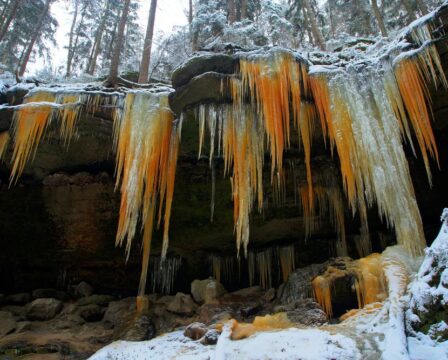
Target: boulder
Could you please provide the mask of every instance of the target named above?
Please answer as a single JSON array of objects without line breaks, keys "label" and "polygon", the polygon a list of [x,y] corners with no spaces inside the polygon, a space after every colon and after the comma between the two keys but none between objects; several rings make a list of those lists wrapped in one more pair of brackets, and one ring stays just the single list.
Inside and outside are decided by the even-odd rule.
[{"label": "boulder", "polygon": [[213,329],[209,329],[202,338],[200,342],[204,345],[215,345],[217,342],[220,335],[220,334],[217,330]]},{"label": "boulder", "polygon": [[230,320],[234,317],[231,312],[227,311],[223,311],[213,316],[211,320],[211,323],[224,323]]},{"label": "boulder", "polygon": [[178,292],[171,303],[167,307],[168,311],[179,315],[190,316],[194,315],[198,306],[195,304],[190,295]]},{"label": "boulder", "polygon": [[92,304],[84,306],[83,306],[78,309],[77,314],[87,322],[94,322],[101,321],[103,318],[106,310],[105,308],[98,305]]},{"label": "boulder", "polygon": [[17,324],[15,320],[13,315],[9,312],[5,311],[0,311],[0,338],[10,333],[15,329]]},{"label": "boulder", "polygon": [[18,305],[24,305],[30,302],[31,300],[31,295],[28,293],[24,293],[19,293],[11,295],[6,296],[5,301],[5,303],[9,304]]},{"label": "boulder", "polygon": [[63,307],[63,303],[59,300],[52,298],[40,298],[42,299],[37,299],[32,302],[28,305],[26,313],[26,317],[30,320],[36,320],[40,321],[49,320],[53,318],[61,311]]},{"label": "boulder", "polygon": [[174,71],[172,75],[172,84],[174,88],[186,85],[191,79],[205,72],[216,72],[224,74],[233,74],[238,64],[238,59],[226,54],[208,53],[203,53],[189,59]]},{"label": "boulder", "polygon": [[207,326],[205,324],[198,322],[191,323],[193,324],[188,325],[184,331],[184,336],[189,338],[193,340],[197,340],[201,338],[205,335],[208,330]]},{"label": "boulder", "polygon": [[290,303],[285,305],[281,305],[274,307],[274,312],[285,312],[290,322],[297,325],[308,326],[319,326],[324,324],[328,322],[328,318],[326,313],[322,310],[320,306],[315,300],[311,298],[306,298],[308,299],[299,300],[293,303]]},{"label": "boulder", "polygon": [[124,322],[130,315],[135,313],[136,309],[136,300],[134,297],[130,297],[118,301],[114,301],[110,302],[105,312],[104,316],[103,321],[111,324],[114,326]]},{"label": "boulder", "polygon": [[205,303],[209,304],[216,303],[216,300],[227,292],[223,285],[212,278],[202,280],[194,280],[191,284],[191,293],[195,301],[200,304]]},{"label": "boulder", "polygon": [[152,319],[148,315],[142,314],[144,315],[140,315],[133,321],[128,329],[121,338],[122,340],[129,341],[143,341],[150,340],[155,337],[156,331],[154,323]]},{"label": "boulder", "polygon": [[104,306],[107,307],[109,303],[115,300],[115,297],[108,295],[91,295],[82,298],[78,300],[77,305],[82,306],[95,304],[94,305]]},{"label": "boulder", "polygon": [[55,289],[50,288],[46,288],[44,289],[37,289],[32,292],[32,296],[34,299],[45,298],[54,298],[59,300],[64,301],[68,299],[68,295],[64,291],[60,291]]},{"label": "boulder", "polygon": [[87,283],[83,281],[82,280],[74,289],[74,293],[77,298],[86,297],[92,295],[94,290],[92,286]]},{"label": "boulder", "polygon": [[263,296],[263,300],[265,300],[267,302],[271,302],[275,299],[276,295],[276,289],[274,288],[270,288]]}]

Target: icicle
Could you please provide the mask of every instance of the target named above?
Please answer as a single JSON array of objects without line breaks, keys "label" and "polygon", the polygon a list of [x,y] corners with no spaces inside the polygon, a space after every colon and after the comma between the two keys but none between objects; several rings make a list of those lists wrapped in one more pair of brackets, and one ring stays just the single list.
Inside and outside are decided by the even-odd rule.
[{"label": "icicle", "polygon": [[[377,202],[380,216],[385,218],[388,224],[395,227],[398,242],[405,245],[412,254],[420,254],[425,245],[421,221],[407,162],[401,141],[402,137],[402,128],[396,116],[396,106],[389,101],[382,78],[373,72],[365,71],[362,79],[352,74],[337,75],[331,78],[327,91],[330,95],[331,107],[327,104],[317,105],[322,107],[318,114],[324,114],[330,139],[335,145],[339,156],[344,188],[353,211],[359,210],[361,219],[367,220],[367,205],[371,206],[375,200]],[[313,80],[320,88],[325,86],[325,78],[321,75]],[[326,112],[327,107],[331,109],[331,113]],[[313,96],[319,96],[318,92]]]},{"label": "icicle", "polygon": [[151,293],[159,293],[164,295],[168,295],[172,293],[174,289],[174,284],[177,278],[180,274],[182,263],[182,258],[178,257],[168,257],[162,261],[161,257],[156,257],[151,259],[152,265],[152,270],[150,273],[149,282],[151,285]]},{"label": "icicle", "polygon": [[210,212],[210,221],[212,224],[214,220],[215,200],[216,185],[215,172],[215,165],[214,160],[211,160],[211,165],[210,163],[211,169],[211,180],[212,184],[211,189],[211,193]]},{"label": "icicle", "polygon": [[354,237],[354,240],[357,251],[360,258],[363,258],[367,256],[372,253],[371,237],[366,223],[362,223],[361,226],[360,231],[360,235]]},{"label": "icicle", "polygon": [[282,277],[283,282],[286,282],[289,276],[289,274],[295,270],[295,248],[293,244],[290,244],[292,245],[280,247],[278,250],[278,255],[281,269]]},{"label": "icicle", "polygon": [[139,290],[139,298],[144,294],[149,257],[155,211],[158,201],[158,208],[157,222],[160,226],[164,206],[164,224],[162,254],[162,260],[166,255],[168,244],[168,235],[175,176],[180,136],[178,132],[178,126],[174,123],[172,114],[168,107],[168,93],[130,92],[126,96],[122,117],[115,120],[114,129],[117,156],[116,169],[117,176],[116,187],[121,183],[121,200],[116,243],[120,246],[126,238],[126,250],[128,258],[139,219],[141,219],[143,231],[143,264]]},{"label": "icicle", "polygon": [[7,131],[5,132],[0,133],[0,160],[3,160],[6,155],[6,153],[10,139],[10,136],[8,132]]},{"label": "icicle", "polygon": [[211,256],[212,274],[215,279],[219,282],[221,282],[221,278],[222,262],[222,258],[218,256]]}]

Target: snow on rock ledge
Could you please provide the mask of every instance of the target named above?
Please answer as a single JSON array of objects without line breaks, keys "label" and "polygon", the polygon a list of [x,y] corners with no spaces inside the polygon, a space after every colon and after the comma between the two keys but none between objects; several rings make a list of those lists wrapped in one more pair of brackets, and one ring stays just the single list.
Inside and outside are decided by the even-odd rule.
[{"label": "snow on rock ledge", "polygon": [[410,303],[410,308],[407,313],[408,331],[415,336],[417,331],[426,334],[432,339],[438,341],[448,340],[448,236],[448,207],[443,212],[441,219],[443,223],[440,231],[433,243],[426,251],[426,255],[415,280],[409,285]]}]

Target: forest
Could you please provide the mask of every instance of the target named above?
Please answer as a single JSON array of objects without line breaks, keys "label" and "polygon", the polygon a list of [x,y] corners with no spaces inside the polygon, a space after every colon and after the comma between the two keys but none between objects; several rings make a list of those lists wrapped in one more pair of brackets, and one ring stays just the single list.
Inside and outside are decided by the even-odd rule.
[{"label": "forest", "polygon": [[318,49],[332,51],[346,42],[361,38],[372,43],[380,37],[388,37],[417,18],[425,15],[437,5],[439,1],[409,0],[385,0],[380,2],[375,0],[329,0],[325,1],[305,0],[272,1],[268,0],[188,0],[184,4],[188,25],[176,27],[171,34],[154,34],[154,25],[157,14],[157,0],[151,1],[146,28],[139,23],[142,1],[90,0],[61,1],[71,17],[69,32],[65,34],[64,43],[58,45],[64,48],[67,54],[65,64],[51,67],[56,43],[55,34],[59,26],[57,15],[52,10],[56,0],[1,0],[0,5],[0,31],[1,67],[0,71],[23,77],[29,65],[38,58],[46,59],[46,66],[40,69],[38,76],[61,80],[79,77],[116,77],[118,72],[133,73],[138,83],[148,83],[151,79],[159,81],[169,81],[171,72],[196,51],[215,48],[221,44],[229,43],[244,48],[263,46],[279,46],[310,51]]}]

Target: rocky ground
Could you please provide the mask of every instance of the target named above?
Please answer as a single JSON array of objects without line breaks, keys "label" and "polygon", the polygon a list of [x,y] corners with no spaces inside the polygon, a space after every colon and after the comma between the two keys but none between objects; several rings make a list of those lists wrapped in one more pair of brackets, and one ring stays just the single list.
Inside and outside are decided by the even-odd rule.
[{"label": "rocky ground", "polygon": [[[0,359],[85,359],[104,346],[116,340],[141,341],[150,339],[158,335],[178,329],[184,329],[184,335],[194,340],[201,339],[202,345],[215,344],[221,330],[216,324],[222,323],[232,318],[239,321],[250,322],[257,316],[285,312],[292,323],[305,326],[321,325],[329,319],[313,299],[298,299],[286,294],[287,290],[263,289],[256,286],[230,293],[219,283],[212,279],[194,281],[191,285],[191,294],[178,293],[172,296],[149,295],[149,312],[136,315],[135,307],[136,302],[134,297],[119,299],[109,295],[95,294],[93,287],[83,281],[68,292],[52,289],[38,289],[30,293],[0,295]],[[289,299],[287,303],[281,301],[282,296]],[[313,275],[312,271],[308,271],[309,277]],[[291,284],[287,288],[295,289]]]}]

